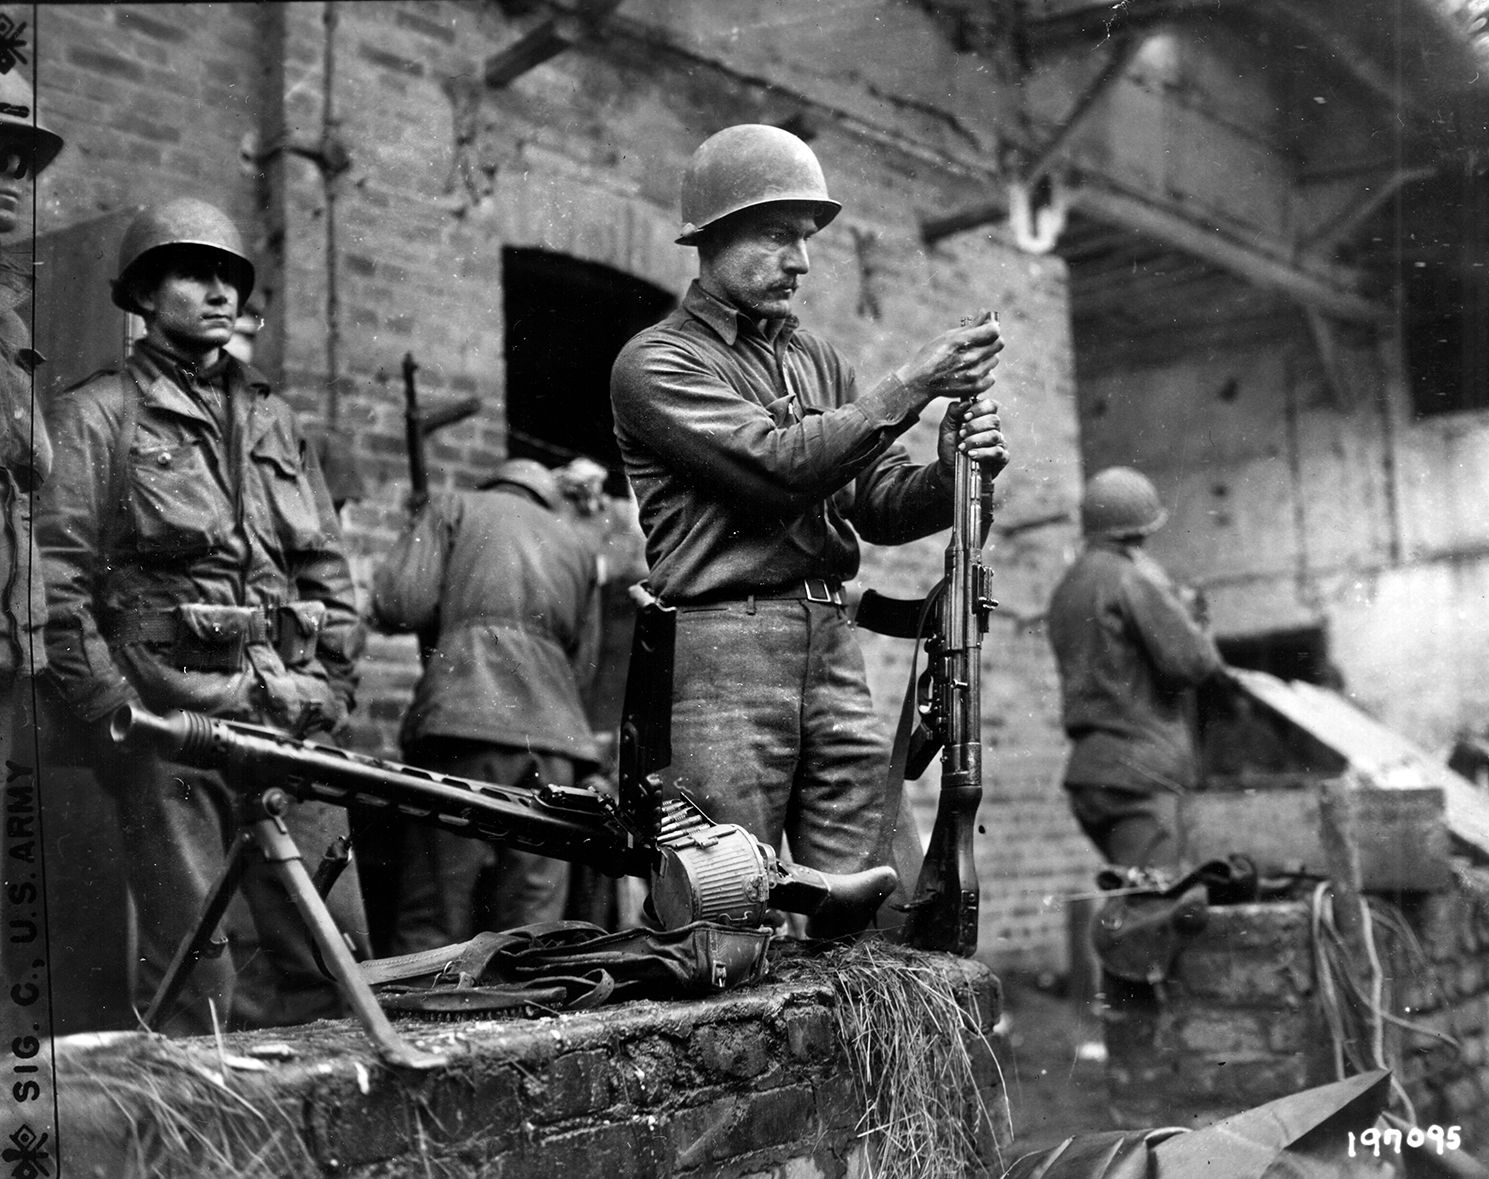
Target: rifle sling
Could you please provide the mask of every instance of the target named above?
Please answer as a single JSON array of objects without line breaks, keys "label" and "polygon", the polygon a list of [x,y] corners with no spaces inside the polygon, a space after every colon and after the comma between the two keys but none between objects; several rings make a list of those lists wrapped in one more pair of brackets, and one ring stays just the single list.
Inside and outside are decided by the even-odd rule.
[{"label": "rifle sling", "polygon": [[[947,583],[944,577],[919,603],[899,602],[867,591],[854,621],[861,622],[863,603],[869,602],[871,594],[882,603],[895,603],[888,615],[873,615],[874,623],[885,617],[901,617],[895,607],[918,606],[918,617],[913,631],[897,635],[916,640],[906,688],[884,784],[884,804],[874,863],[892,863],[900,878],[895,894],[885,903],[886,910],[909,899],[919,872],[920,842],[904,793],[907,768],[915,747],[917,761],[927,760],[924,747],[935,742],[914,741],[921,726],[917,705],[919,670],[918,662],[920,642],[945,592]],[[887,633],[869,625],[879,633]]]}]

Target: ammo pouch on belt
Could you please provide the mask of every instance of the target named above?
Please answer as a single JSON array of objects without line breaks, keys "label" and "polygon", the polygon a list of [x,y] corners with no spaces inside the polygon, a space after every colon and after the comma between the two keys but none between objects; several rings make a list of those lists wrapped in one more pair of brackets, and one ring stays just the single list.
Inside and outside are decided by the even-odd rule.
[{"label": "ammo pouch on belt", "polygon": [[318,600],[303,600],[287,603],[276,608],[275,613],[274,641],[278,654],[286,667],[296,667],[308,662],[314,657],[319,636],[325,621],[326,605]]},{"label": "ammo pouch on belt", "polygon": [[359,968],[385,1008],[400,1012],[440,1014],[530,1006],[577,1010],[623,1000],[697,997],[764,977],[770,930],[702,921],[671,930],[632,929],[613,934],[585,921],[556,921],[479,934],[468,942],[398,957],[363,962]]},{"label": "ammo pouch on belt", "polygon": [[303,665],[313,659],[327,609],[321,601],[297,601],[266,608],[194,603],[185,603],[166,611],[125,615],[113,631],[114,640],[123,643],[139,641],[169,644],[171,663],[185,670],[236,672],[242,668],[248,644],[272,644],[287,668]]},{"label": "ammo pouch on belt", "polygon": [[247,643],[264,640],[266,629],[261,611],[243,607],[189,603],[175,607],[174,641],[171,648],[171,661],[183,669],[197,670],[238,671],[243,665]]}]

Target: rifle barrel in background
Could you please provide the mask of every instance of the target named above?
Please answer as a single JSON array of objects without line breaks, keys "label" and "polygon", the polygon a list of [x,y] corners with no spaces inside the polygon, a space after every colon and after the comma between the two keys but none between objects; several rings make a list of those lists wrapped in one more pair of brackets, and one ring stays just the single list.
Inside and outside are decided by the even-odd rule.
[{"label": "rifle barrel in background", "polygon": [[477,413],[481,407],[480,398],[472,396],[436,409],[420,408],[415,375],[419,367],[411,353],[406,353],[402,363],[405,400],[405,429],[410,481],[409,507],[413,511],[418,511],[428,499],[428,476],[425,443],[428,436],[438,430],[457,423]]}]

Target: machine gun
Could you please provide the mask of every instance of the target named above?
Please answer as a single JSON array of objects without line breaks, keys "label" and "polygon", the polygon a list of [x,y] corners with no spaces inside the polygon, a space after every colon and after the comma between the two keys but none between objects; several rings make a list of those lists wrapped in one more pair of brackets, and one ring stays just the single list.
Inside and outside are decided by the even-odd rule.
[{"label": "machine gun", "polygon": [[846,909],[871,912],[896,885],[893,870],[883,868],[841,877],[779,862],[772,851],[739,826],[715,824],[684,799],[658,806],[647,791],[629,791],[630,809],[591,789],[545,784],[535,778],[514,785],[479,782],[317,744],[268,728],[177,711],[161,716],[125,705],[111,719],[111,735],[120,746],[150,746],[162,758],[223,770],[243,788],[240,833],[193,932],[180,944],[144,1019],[148,1027],[171,1008],[226,911],[252,855],[261,853],[274,867],[294,899],[325,962],[379,1051],[392,1063],[413,1068],[434,1067],[443,1058],[411,1048],[396,1035],[338,931],[280,818],[293,800],[322,802],[343,807],[395,812],[411,821],[560,859],[586,863],[609,875],[635,875],[652,879],[652,904],[663,925],[670,928],[700,920],[762,924],[766,907],[809,913]]},{"label": "machine gun", "polygon": [[857,624],[881,634],[924,640],[929,665],[918,683],[912,678],[893,765],[880,857],[894,859],[907,880],[905,836],[913,833],[913,819],[903,801],[903,780],[919,778],[939,749],[943,769],[936,817],[912,895],[902,907],[907,916],[898,936],[908,945],[970,957],[977,947],[980,895],[972,841],[982,794],[980,652],[990,613],[997,603],[991,597],[991,571],[982,563],[982,548],[991,525],[990,486],[980,465],[959,449],[954,460],[952,533],[945,553],[945,578],[920,602],[904,602],[866,590],[855,615]]}]

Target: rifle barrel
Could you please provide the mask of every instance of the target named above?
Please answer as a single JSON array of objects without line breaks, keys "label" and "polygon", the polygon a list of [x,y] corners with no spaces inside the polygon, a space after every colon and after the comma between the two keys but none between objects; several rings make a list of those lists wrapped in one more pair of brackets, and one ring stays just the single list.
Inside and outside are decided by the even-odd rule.
[{"label": "rifle barrel", "polygon": [[650,859],[639,838],[606,800],[598,800],[593,811],[544,802],[544,791],[465,779],[302,740],[265,727],[212,718],[192,712],[174,711],[161,716],[127,704],[114,713],[109,729],[119,745],[150,745],[163,757],[206,768],[235,767],[255,790],[275,785],[301,801],[318,801],[345,807],[390,810],[419,823],[564,860],[586,863],[609,875],[649,875]]}]

